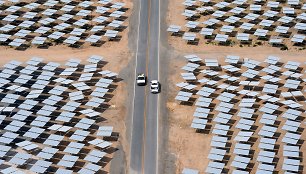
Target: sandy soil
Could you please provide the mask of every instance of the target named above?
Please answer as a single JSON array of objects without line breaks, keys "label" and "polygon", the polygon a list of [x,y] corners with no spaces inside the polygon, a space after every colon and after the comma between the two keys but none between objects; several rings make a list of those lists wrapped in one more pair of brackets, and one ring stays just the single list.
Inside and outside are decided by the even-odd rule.
[{"label": "sandy soil", "polygon": [[173,102],[169,102],[167,106],[169,110],[171,110],[169,126],[170,126],[169,135],[170,133],[169,144],[169,148],[172,149],[172,153],[176,158],[175,164],[176,168],[172,173],[180,173],[185,167],[190,168],[198,169],[199,170],[203,170],[208,165],[207,154],[209,154],[210,148],[210,142],[213,134],[207,135],[199,134],[195,133],[195,130],[190,128],[190,123],[192,122],[192,118],[190,110],[194,110],[194,108],[191,109],[189,106],[177,106],[178,104]]}]

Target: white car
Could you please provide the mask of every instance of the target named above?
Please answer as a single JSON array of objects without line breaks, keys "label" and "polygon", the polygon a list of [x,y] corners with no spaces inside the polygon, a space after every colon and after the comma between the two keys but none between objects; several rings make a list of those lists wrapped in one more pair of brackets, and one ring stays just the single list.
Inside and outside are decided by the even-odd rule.
[{"label": "white car", "polygon": [[160,89],[160,84],[157,80],[153,80],[150,82],[151,86],[150,84],[150,89],[151,93],[159,93]]},{"label": "white car", "polygon": [[138,74],[137,78],[136,82],[137,80],[137,85],[142,86],[146,85],[146,78],[145,74]]}]

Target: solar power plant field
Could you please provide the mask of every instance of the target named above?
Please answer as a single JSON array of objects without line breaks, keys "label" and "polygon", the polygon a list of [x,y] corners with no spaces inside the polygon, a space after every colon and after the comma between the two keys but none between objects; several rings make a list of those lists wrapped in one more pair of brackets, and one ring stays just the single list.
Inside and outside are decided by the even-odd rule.
[{"label": "solar power plant field", "polygon": [[281,0],[272,1],[252,0],[228,0],[224,1],[216,0],[186,0],[181,2],[185,8],[181,13],[182,16],[185,20],[185,24],[182,26],[173,23],[169,26],[168,31],[172,36],[179,37],[186,41],[186,43],[197,45],[201,39],[209,43],[211,42],[222,45],[233,45],[237,44],[244,45],[258,45],[267,44],[285,49],[297,46],[296,48],[305,48],[306,12],[306,5],[304,1],[294,0],[283,1]]},{"label": "solar power plant field", "polygon": [[129,9],[125,7],[125,3],[119,2],[112,2],[112,0],[90,1],[68,0],[38,0],[24,1],[12,0],[10,1],[0,1],[0,44],[4,46],[11,46],[23,50],[31,46],[36,46],[40,48],[46,48],[53,45],[61,44],[65,44],[72,47],[80,47],[85,44],[95,46],[100,46],[104,43],[110,41],[119,41],[121,37],[120,33],[126,28],[124,23],[127,18],[124,13]]},{"label": "solar power plant field", "polygon": [[[305,130],[305,114],[306,102],[305,104],[306,63],[292,61],[284,62],[278,57],[272,56],[268,56],[264,62],[260,62],[252,59],[243,59],[238,56],[228,55],[223,62],[218,62],[222,59],[216,59],[210,58],[203,59],[196,55],[188,55],[184,57],[189,61],[186,65],[182,67],[181,77],[185,80],[176,84],[180,90],[175,98],[177,102],[188,107],[194,106],[193,116],[193,120],[189,123],[191,127],[195,129],[197,133],[205,135],[213,135],[210,144],[211,149],[208,155],[209,162],[207,168],[202,168],[202,172],[214,174],[228,173],[239,174],[247,174],[252,173],[261,174],[284,173],[305,173],[305,149],[304,144]],[[203,143],[197,146],[203,146]],[[200,160],[195,157],[194,160]]]},{"label": "solar power plant field", "polygon": [[54,62],[44,62],[42,58],[35,57],[24,63],[14,60],[6,64],[1,68],[0,79],[0,128],[0,172],[5,174],[12,173],[54,173],[58,174],[69,173],[80,173],[84,174],[99,173],[107,173],[104,168],[109,162],[115,149],[112,144],[118,139],[118,133],[113,132],[113,126],[105,123],[108,116],[103,114],[109,107],[109,102],[113,96],[112,93],[116,88],[116,84],[119,80],[116,73],[102,69],[106,62],[99,56],[94,55],[89,57],[86,63],[76,59],[71,59],[64,65]]}]

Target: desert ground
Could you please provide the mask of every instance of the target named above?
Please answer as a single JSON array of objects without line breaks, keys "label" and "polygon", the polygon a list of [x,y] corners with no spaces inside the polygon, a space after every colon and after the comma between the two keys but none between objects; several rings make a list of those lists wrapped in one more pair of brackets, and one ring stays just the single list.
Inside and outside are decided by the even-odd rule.
[{"label": "desert ground", "polygon": [[[114,130],[112,131],[119,133],[119,138],[117,142],[114,142],[113,147],[119,148],[116,152],[111,154],[116,156],[114,164],[108,163],[103,170],[116,173],[119,172],[125,172],[127,164],[128,155],[129,149],[126,134],[126,128],[127,110],[126,105],[128,100],[127,97],[127,79],[123,79],[126,77],[126,70],[123,71],[131,60],[132,56],[128,43],[128,39],[129,27],[128,27],[120,33],[121,38],[120,41],[108,41],[100,47],[96,47],[86,44],[79,48],[72,48],[67,45],[63,44],[49,47],[48,49],[43,49],[33,46],[23,51],[16,50],[8,46],[0,46],[0,64],[1,66],[12,60],[16,60],[24,63],[33,57],[42,57],[44,62],[57,62],[62,64],[72,58],[80,59],[81,61],[85,63],[89,56],[94,55],[102,56],[105,61],[108,62],[102,69],[118,73],[120,78],[122,78],[123,80],[118,83],[118,88],[113,92],[114,96],[110,102],[111,106],[104,114],[107,115],[107,119],[105,123],[113,126]],[[133,7],[132,0],[118,0],[115,2],[121,2],[125,3],[125,7],[129,9],[125,14],[125,16],[130,17]],[[125,26],[129,26],[129,17],[124,23]],[[122,166],[121,168],[117,168],[118,164]],[[117,155],[118,153],[122,155]]]},{"label": "desert ground", "polygon": [[[203,174],[209,162],[207,158],[210,150],[210,142],[213,134],[196,133],[196,130],[190,127],[193,117],[195,106],[190,106],[180,105],[180,102],[174,99],[180,88],[176,87],[176,83],[183,82],[185,81],[179,74],[184,72],[181,68],[188,63],[184,56],[190,54],[195,54],[201,58],[212,58],[217,59],[221,65],[224,65],[224,60],[227,55],[236,55],[241,57],[239,58],[247,58],[263,62],[270,54],[281,58],[280,62],[294,61],[301,62],[304,68],[306,67],[304,63],[306,60],[305,56],[306,54],[305,50],[291,49],[288,51],[283,51],[277,48],[266,45],[251,47],[246,46],[242,47],[238,45],[232,46],[219,46],[211,44],[205,44],[205,42],[200,40],[199,45],[190,45],[180,38],[172,36],[168,32],[168,41],[169,45],[168,50],[171,50],[169,69],[169,91],[167,107],[169,112],[168,121],[169,125],[168,138],[169,136],[168,153],[168,160],[175,163],[175,173],[181,173],[184,168],[190,168],[198,170]],[[168,26],[172,24],[175,25],[185,25],[185,19],[181,14],[184,10],[183,0],[169,0],[167,19]],[[304,144],[301,149],[305,154],[306,145]],[[303,165],[305,165],[305,155],[304,158]],[[304,131],[302,137],[306,136]],[[276,168],[280,169],[281,165]],[[169,163],[168,167],[171,168]]]}]

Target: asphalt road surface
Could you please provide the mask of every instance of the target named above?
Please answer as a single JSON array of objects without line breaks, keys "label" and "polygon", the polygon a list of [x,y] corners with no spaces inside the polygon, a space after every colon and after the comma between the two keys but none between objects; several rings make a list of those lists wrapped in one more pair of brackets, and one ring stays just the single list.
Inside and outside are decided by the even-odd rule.
[{"label": "asphalt road surface", "polygon": [[138,38],[137,42],[136,65],[136,74],[141,73],[145,73],[147,76],[148,85],[144,87],[135,85],[132,127],[130,158],[130,164],[129,173],[134,174],[142,173],[149,174],[154,174],[158,173],[158,129],[159,99],[158,94],[150,94],[149,81],[159,79],[159,33],[160,23],[159,0],[140,0]]}]

